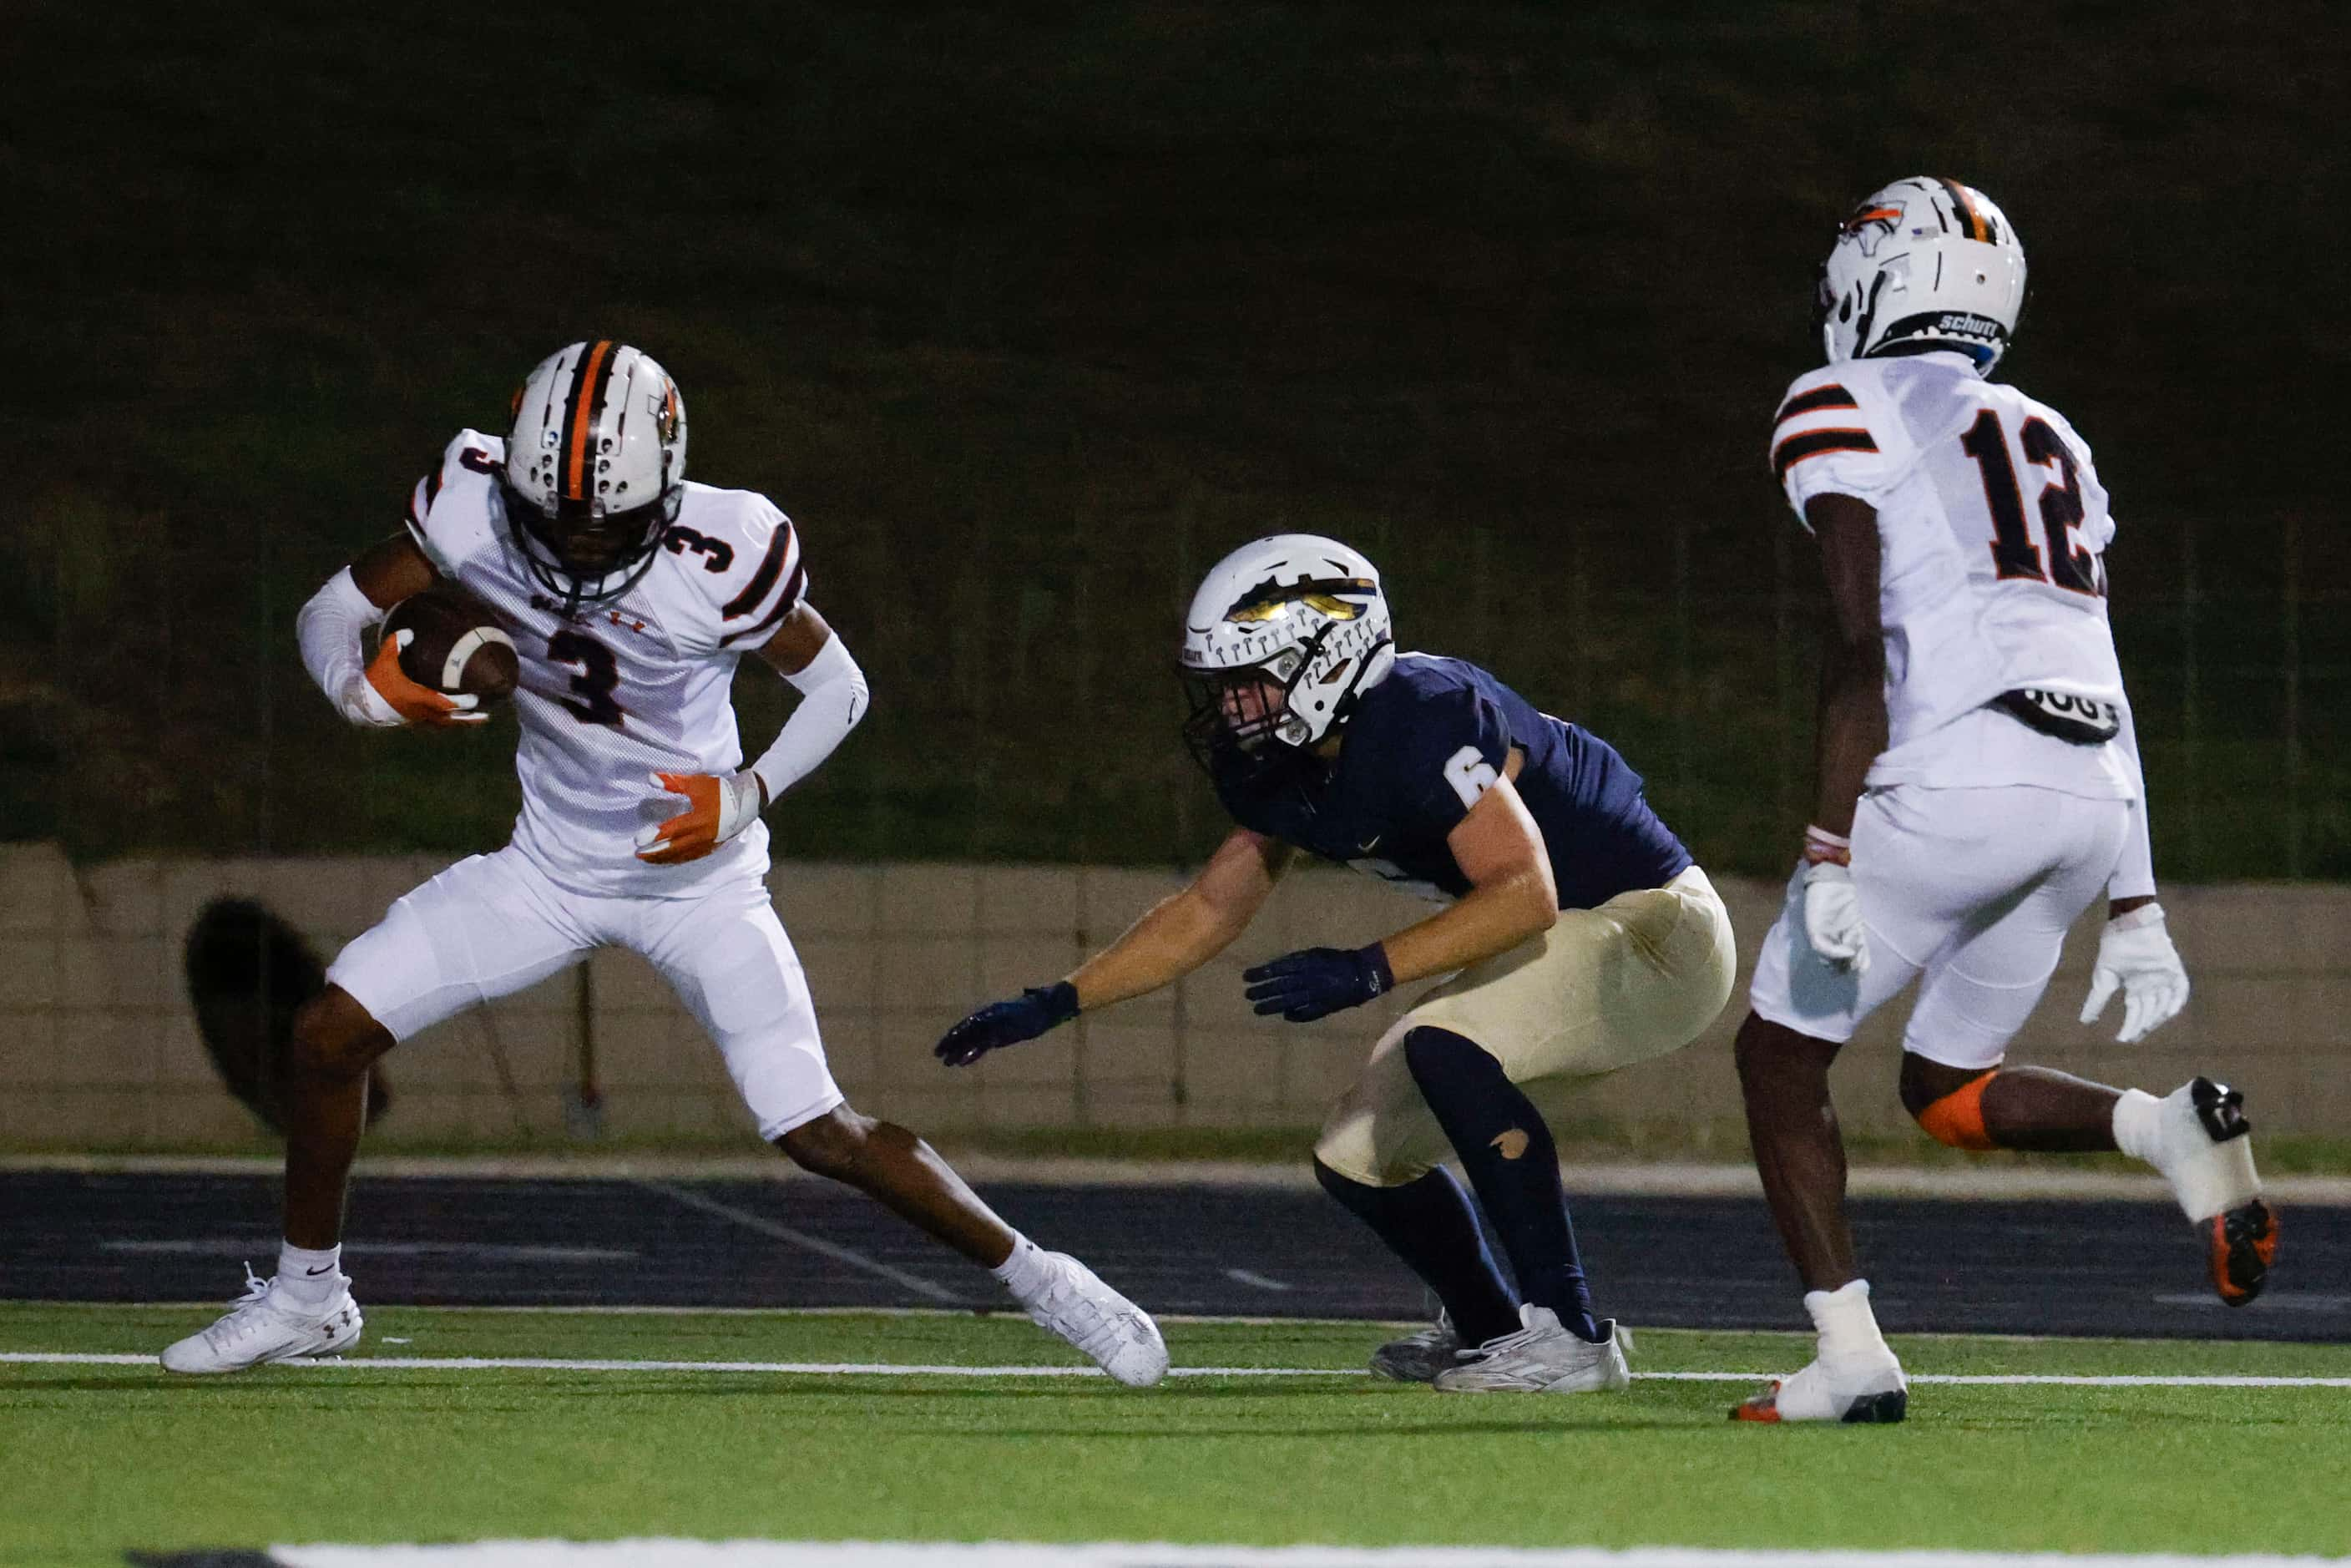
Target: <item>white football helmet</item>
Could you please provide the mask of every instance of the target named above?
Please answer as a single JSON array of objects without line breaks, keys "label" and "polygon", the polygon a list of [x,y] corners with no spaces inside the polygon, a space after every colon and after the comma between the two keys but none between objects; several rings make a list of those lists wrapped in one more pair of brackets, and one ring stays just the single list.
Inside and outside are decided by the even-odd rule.
[{"label": "white football helmet", "polygon": [[687,434],[684,406],[675,384],[658,362],[633,347],[602,339],[569,344],[536,366],[516,395],[502,486],[517,548],[542,585],[565,598],[568,609],[625,592],[649,567],[683,500]]},{"label": "white football helmet", "polygon": [[1179,664],[1193,705],[1184,732],[1204,766],[1218,755],[1272,756],[1267,743],[1300,751],[1313,745],[1348,719],[1360,695],[1386,678],[1395,658],[1390,614],[1376,570],[1361,552],[1328,538],[1293,533],[1259,539],[1231,553],[1207,573],[1188,612]]},{"label": "white football helmet", "polygon": [[1942,350],[1965,353],[1986,376],[2001,358],[2016,326],[2026,291],[2026,264],[2019,238],[1999,208],[1980,193],[1950,179],[1920,176],[1900,180],[1870,195],[1846,219],[1821,273],[1818,299],[1823,340],[1828,361]]}]

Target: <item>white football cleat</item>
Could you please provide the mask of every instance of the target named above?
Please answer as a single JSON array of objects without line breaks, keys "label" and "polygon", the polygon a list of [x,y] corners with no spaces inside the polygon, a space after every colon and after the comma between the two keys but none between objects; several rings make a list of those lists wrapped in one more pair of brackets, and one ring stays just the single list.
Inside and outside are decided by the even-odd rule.
[{"label": "white football cleat", "polygon": [[293,1358],[336,1354],[357,1343],[363,1331],[362,1314],[349,1290],[350,1278],[338,1275],[336,1294],[316,1311],[297,1307],[271,1290],[275,1281],[262,1281],[246,1266],[247,1292],[233,1304],[233,1310],[204,1331],[172,1343],[159,1357],[165,1370],[186,1375],[224,1374]]},{"label": "white football cleat", "polygon": [[1376,1376],[1397,1382],[1429,1383],[1456,1365],[1464,1344],[1448,1314],[1441,1311],[1435,1322],[1405,1337],[1383,1345],[1370,1357],[1369,1369]]},{"label": "white football cleat", "polygon": [[2261,1293],[2277,1252],[2279,1226],[2274,1212],[2262,1198],[2251,1151],[2251,1124],[2242,1113],[2242,1092],[2200,1075],[2156,1103],[2153,1144],[2147,1158],[2168,1178],[2185,1214],[2205,1238],[2210,1274],[2217,1294],[2230,1306],[2246,1305]]},{"label": "white football cleat", "polygon": [[1897,1360],[1888,1349],[1880,1355],[1842,1358],[1834,1364],[1817,1358],[1791,1377],[1774,1382],[1731,1410],[1732,1420],[1755,1422],[1835,1421],[1849,1424],[1889,1424],[1902,1421],[1907,1414],[1907,1379]]},{"label": "white football cleat", "polygon": [[1162,1380],[1170,1363],[1162,1335],[1150,1315],[1104,1282],[1083,1264],[1067,1254],[1049,1253],[1043,1256],[1053,1275],[1046,1289],[1025,1308],[1032,1321],[1081,1350],[1113,1377],[1130,1386],[1149,1386]]},{"label": "white football cleat", "polygon": [[1462,1353],[1457,1364],[1435,1376],[1432,1386],[1446,1393],[1513,1392],[1569,1394],[1625,1388],[1631,1380],[1625,1353],[1631,1346],[1631,1333],[1609,1319],[1598,1322],[1606,1337],[1595,1344],[1569,1331],[1552,1310],[1529,1302],[1519,1308],[1522,1329]]}]

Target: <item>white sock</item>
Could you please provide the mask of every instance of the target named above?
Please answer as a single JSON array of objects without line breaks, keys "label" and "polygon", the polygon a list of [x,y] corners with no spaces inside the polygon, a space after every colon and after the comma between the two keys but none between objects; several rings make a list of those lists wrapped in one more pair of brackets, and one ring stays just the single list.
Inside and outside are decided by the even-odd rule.
[{"label": "white sock", "polygon": [[1045,1253],[1025,1237],[1017,1234],[1013,1249],[1006,1260],[990,1270],[1016,1300],[1025,1304],[1036,1299],[1048,1286],[1052,1273]]},{"label": "white sock", "polygon": [[340,1266],[340,1245],[318,1250],[298,1248],[283,1241],[272,1291],[298,1306],[323,1307],[344,1284]]},{"label": "white sock", "polygon": [[2112,1112],[2112,1129],[2118,1149],[2126,1155],[2151,1165],[2157,1164],[2157,1152],[2160,1144],[2162,1100],[2137,1089],[2123,1090]]},{"label": "white sock", "polygon": [[1807,1311],[1816,1324],[1820,1355],[1824,1359],[1874,1359],[1882,1356],[1890,1358],[1892,1354],[1884,1342],[1869,1303],[1869,1285],[1865,1280],[1856,1279],[1833,1291],[1811,1291],[1802,1297]]}]

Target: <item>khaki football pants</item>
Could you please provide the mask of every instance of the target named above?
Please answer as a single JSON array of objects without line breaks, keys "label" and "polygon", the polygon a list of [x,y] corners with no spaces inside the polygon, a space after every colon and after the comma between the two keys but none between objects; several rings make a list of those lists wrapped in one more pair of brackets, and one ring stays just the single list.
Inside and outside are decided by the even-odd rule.
[{"label": "khaki football pants", "polygon": [[1459,972],[1434,988],[1380,1037],[1358,1078],[1331,1111],[1316,1145],[1316,1158],[1340,1176],[1375,1187],[1399,1186],[1416,1179],[1451,1155],[1450,1145],[1407,1068],[1402,1041],[1416,1027],[1436,1027],[1466,1037],[1491,1053],[1547,1117],[1555,1114],[1582,1082],[1690,1044],[1718,1016],[1731,994],[1736,966],[1734,937],[1726,910],[1704,873],[1692,865],[1663,887],[1624,894],[1593,910],[1566,910],[1547,933]]}]

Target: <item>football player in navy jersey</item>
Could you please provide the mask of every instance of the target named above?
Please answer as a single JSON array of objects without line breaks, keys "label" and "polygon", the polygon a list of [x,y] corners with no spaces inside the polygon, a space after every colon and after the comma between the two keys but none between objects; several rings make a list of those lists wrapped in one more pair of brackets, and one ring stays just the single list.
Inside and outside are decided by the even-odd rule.
[{"label": "football player in navy jersey", "polygon": [[[1602,739],[1535,708],[1481,668],[1453,659],[1395,652],[1377,570],[1359,552],[1327,538],[1287,534],[1246,545],[1214,568],[1191,603],[1180,663],[1195,700],[1186,735],[1237,826],[1194,879],[1066,978],[978,1009],[946,1033],[936,1054],[956,1066],[1190,974],[1240,936],[1300,851],[1392,880],[1444,907],[1363,949],[1307,948],[1245,972],[1256,1012],[1308,1022],[1408,984],[1437,982],[1377,1040],[1358,1079],[1332,1108],[1314,1148],[1315,1173],[1326,1191],[1371,1227],[1435,1291],[1445,1309],[1434,1326],[1374,1354],[1374,1372],[1452,1391],[1579,1392],[1626,1385],[1624,1337],[1592,1311],[1544,1111],[1577,1082],[1686,1046],[1719,1015],[1736,967],[1731,927],[1710,883],[1643,799],[1641,778]],[[1509,1253],[1521,1296],[1504,1284],[1462,1189],[1442,1165],[1457,1155]]]}]

